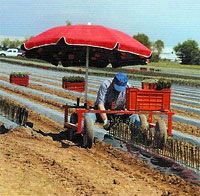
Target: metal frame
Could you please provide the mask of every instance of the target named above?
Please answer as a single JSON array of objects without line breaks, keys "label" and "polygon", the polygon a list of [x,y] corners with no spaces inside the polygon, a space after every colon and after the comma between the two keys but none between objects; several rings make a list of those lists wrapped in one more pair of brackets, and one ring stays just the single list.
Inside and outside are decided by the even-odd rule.
[{"label": "metal frame", "polygon": [[[64,121],[64,127],[67,128],[71,128],[77,131],[78,135],[82,133],[82,127],[83,115],[86,113],[98,113],[117,114],[148,114],[149,116],[149,123],[151,126],[155,126],[152,123],[152,119],[153,115],[167,115],[168,117],[168,135],[171,136],[172,134],[172,117],[175,113],[171,111],[162,112],[160,111],[142,111],[124,110],[114,110],[114,104],[112,105],[112,109],[110,110],[96,110],[91,107],[90,108],[89,102],[83,106],[79,106],[79,103],[80,99],[77,99],[77,105],[72,106],[67,104],[64,107],[65,112]],[[78,124],[76,125],[72,123],[68,122],[69,109],[71,108],[75,108],[78,115]]]}]

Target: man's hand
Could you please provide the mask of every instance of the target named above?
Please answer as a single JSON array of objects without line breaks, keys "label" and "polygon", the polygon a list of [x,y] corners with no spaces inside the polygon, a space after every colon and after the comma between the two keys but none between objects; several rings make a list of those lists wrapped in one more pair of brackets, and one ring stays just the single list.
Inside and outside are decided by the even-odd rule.
[{"label": "man's hand", "polygon": [[103,127],[105,130],[109,130],[110,128],[110,120],[104,120],[104,124]]}]

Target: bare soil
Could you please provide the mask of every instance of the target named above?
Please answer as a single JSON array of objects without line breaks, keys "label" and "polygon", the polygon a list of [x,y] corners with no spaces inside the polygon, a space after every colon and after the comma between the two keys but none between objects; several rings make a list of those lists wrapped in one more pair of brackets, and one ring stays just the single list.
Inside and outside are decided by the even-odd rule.
[{"label": "bare soil", "polygon": [[164,176],[158,171],[151,169],[144,163],[127,153],[115,149],[110,145],[97,141],[94,145],[92,149],[84,149],[67,140],[63,139],[62,132],[57,132],[62,129],[59,124],[55,123],[51,124],[52,121],[34,112],[30,112],[30,119],[34,119],[35,128],[44,128],[39,133],[32,133],[29,129],[22,127],[17,128],[0,135],[0,190],[1,195],[13,195],[17,196],[26,195],[73,195],[77,196],[82,195],[125,195],[129,196],[136,195],[146,196],[167,195],[200,195],[199,186],[194,185],[176,176]]}]

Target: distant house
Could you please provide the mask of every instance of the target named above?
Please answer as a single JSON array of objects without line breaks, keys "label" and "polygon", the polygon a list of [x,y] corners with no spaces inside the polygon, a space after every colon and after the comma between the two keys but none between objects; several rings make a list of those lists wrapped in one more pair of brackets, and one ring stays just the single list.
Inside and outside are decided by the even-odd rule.
[{"label": "distant house", "polygon": [[173,49],[173,47],[165,47],[162,52],[160,56],[162,59],[169,59],[171,61],[175,61],[177,58],[178,60],[178,58],[175,53]]}]

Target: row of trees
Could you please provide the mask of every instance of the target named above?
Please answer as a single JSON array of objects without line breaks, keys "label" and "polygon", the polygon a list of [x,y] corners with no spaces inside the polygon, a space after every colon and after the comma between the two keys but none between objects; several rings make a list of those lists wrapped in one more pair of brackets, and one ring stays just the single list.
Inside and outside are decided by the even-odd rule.
[{"label": "row of trees", "polygon": [[198,47],[198,43],[194,40],[188,40],[181,43],[179,43],[173,48],[176,54],[179,58],[181,60],[182,64],[199,65],[200,65],[200,48]]},{"label": "row of trees", "polygon": [[22,44],[29,39],[31,38],[25,38],[24,40],[20,40],[16,39],[17,40],[11,40],[8,38],[4,39],[1,43],[0,46],[2,50],[5,50],[9,48],[18,48],[19,49]]},{"label": "row of trees", "polygon": [[154,42],[152,42],[150,41],[148,36],[142,33],[138,33],[138,34],[133,36],[133,38],[134,38],[150,49],[152,50],[152,56],[151,61],[154,62],[158,62],[160,59],[160,55],[162,52],[164,48],[164,42],[162,40],[158,40]]},{"label": "row of trees", "polygon": [[[173,49],[178,58],[180,59],[181,63],[181,64],[196,65],[200,65],[200,49],[197,42],[194,40],[187,40],[182,43],[178,43]],[[162,52],[164,48],[164,43],[162,40],[158,40],[154,42],[151,42],[148,37],[148,36],[144,34],[138,33],[137,35],[133,36],[133,37],[147,47],[152,50],[152,55],[151,62],[159,62],[157,61],[161,60],[160,55]]]}]

